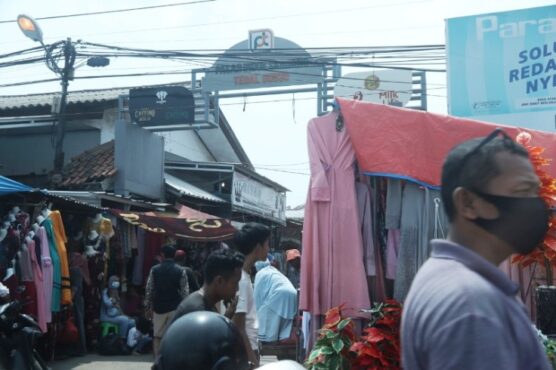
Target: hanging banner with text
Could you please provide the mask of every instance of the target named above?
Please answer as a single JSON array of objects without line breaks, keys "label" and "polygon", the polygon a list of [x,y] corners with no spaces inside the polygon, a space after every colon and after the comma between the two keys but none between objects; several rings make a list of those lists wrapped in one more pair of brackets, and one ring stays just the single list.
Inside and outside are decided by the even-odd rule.
[{"label": "hanging banner with text", "polygon": [[556,6],[541,7],[504,12],[448,19],[447,24],[448,96],[449,102],[449,113],[458,116],[480,116],[552,110],[556,111]]}]

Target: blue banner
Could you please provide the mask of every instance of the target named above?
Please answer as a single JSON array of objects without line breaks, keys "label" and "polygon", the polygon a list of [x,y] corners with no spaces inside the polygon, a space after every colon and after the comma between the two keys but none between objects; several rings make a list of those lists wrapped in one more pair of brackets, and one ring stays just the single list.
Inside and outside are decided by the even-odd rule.
[{"label": "blue banner", "polygon": [[450,115],[467,117],[552,110],[556,111],[556,5],[527,9],[449,19],[447,23],[448,97]]}]

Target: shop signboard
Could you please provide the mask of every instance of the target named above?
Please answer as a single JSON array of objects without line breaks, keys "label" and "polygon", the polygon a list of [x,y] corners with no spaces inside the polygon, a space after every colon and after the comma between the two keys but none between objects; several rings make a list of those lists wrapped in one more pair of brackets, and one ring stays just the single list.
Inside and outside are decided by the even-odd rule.
[{"label": "shop signboard", "polygon": [[271,30],[260,30],[250,31],[248,39],[238,43],[229,49],[216,61],[212,67],[204,70],[205,75],[202,81],[202,88],[205,92],[268,88],[322,83],[323,79],[322,65],[315,62],[307,51],[290,40],[274,36]]},{"label": "shop signboard", "polygon": [[362,100],[380,104],[384,104],[402,107],[407,105],[411,99],[412,91],[412,83],[413,75],[411,70],[376,70],[375,71],[359,72],[344,75],[336,84],[334,90],[334,96],[336,97]]},{"label": "shop signboard", "polygon": [[517,124],[510,116],[517,115],[521,125],[526,126],[531,118],[555,116],[544,114],[550,111],[556,113],[556,5],[534,8],[448,19],[447,24],[447,44],[449,113],[455,116],[488,118],[498,116],[506,119],[492,119],[500,123]]},{"label": "shop signboard", "polygon": [[285,224],[286,218],[285,208],[286,198],[285,193],[277,191],[273,188],[243,174],[237,171],[234,172],[232,195],[232,206],[243,209],[265,218],[274,220]]},{"label": "shop signboard", "polygon": [[142,88],[130,89],[129,98],[129,107],[131,118],[133,121],[142,126],[153,126],[179,124],[190,124],[194,122],[195,116],[195,100],[192,92],[186,88],[181,86],[162,86],[154,88]]}]

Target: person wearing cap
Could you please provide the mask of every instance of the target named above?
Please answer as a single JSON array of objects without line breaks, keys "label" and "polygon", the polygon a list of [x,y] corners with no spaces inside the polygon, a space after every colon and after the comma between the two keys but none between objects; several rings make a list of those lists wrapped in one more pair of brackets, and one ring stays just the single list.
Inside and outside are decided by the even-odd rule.
[{"label": "person wearing cap", "polygon": [[155,358],[157,357],[161,340],[167,328],[172,321],[176,309],[180,303],[189,293],[189,289],[186,271],[174,261],[176,250],[172,245],[167,245],[162,248],[164,258],[162,262],[151,269],[147,282],[145,304],[146,312],[146,316],[153,319],[153,350]]},{"label": "person wearing cap", "polygon": [[301,255],[298,249],[291,249],[286,252],[287,268],[286,274],[288,278],[296,289],[299,289],[300,285],[300,275],[301,259]]},{"label": "person wearing cap", "polygon": [[190,294],[199,290],[200,288],[199,284],[195,275],[192,269],[186,265],[186,253],[184,250],[178,249],[175,254],[175,258],[176,263],[186,270],[188,283],[189,287],[189,292]]}]

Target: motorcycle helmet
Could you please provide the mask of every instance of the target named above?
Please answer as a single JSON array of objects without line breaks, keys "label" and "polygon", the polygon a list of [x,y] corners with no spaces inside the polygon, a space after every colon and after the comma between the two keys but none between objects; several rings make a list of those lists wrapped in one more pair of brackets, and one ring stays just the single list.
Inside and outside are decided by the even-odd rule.
[{"label": "motorcycle helmet", "polygon": [[173,322],[166,332],[161,342],[160,353],[157,363],[157,369],[164,370],[245,370],[249,368],[247,357],[243,342],[238,330],[230,320],[223,316],[213,312],[205,311],[199,311],[187,314]]}]

